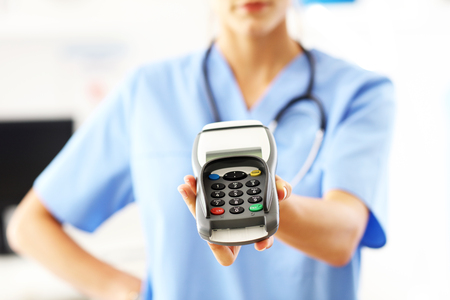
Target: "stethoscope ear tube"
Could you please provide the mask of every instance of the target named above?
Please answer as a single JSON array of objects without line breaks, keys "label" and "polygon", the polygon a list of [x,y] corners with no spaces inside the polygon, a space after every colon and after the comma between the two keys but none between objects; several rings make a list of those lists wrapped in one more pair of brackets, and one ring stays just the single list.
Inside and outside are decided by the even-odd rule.
[{"label": "stethoscope ear tube", "polygon": [[[324,135],[324,131],[321,127],[316,133],[316,135],[313,144],[304,164],[302,166],[298,173],[294,177],[290,183],[293,189],[304,177],[311,167],[315,160],[317,156],[323,141]],[[273,120],[269,125],[268,128],[271,133],[274,134],[278,124],[277,120]]]},{"label": "stethoscope ear tube", "polygon": [[218,110],[217,106],[212,90],[211,85],[209,81],[209,75],[207,63],[214,44],[214,40],[213,40],[210,45],[205,54],[202,63],[202,67],[203,79],[208,98],[208,99],[210,106],[215,122],[220,122],[221,120]]},{"label": "stethoscope ear tube", "polygon": [[277,120],[273,120],[268,126],[269,131],[273,134],[278,125],[278,124]]},{"label": "stethoscope ear tube", "polygon": [[301,181],[312,166],[316,158],[321,147],[324,135],[324,130],[320,129],[316,132],[316,136],[311,149],[309,153],[305,162],[302,167],[292,180],[290,183],[293,189],[293,187],[294,187]]}]

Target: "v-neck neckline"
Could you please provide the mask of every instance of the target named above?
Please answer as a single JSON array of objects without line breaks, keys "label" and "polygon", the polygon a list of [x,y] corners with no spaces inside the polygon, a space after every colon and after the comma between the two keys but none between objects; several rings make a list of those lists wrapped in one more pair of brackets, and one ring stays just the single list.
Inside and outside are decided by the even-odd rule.
[{"label": "v-neck neckline", "polygon": [[[276,109],[274,103],[270,103],[274,92],[280,92],[277,96],[280,100],[277,104],[283,105],[290,100],[289,96],[293,91],[293,96],[304,91],[306,87],[306,82],[304,86],[300,84],[301,81],[286,89],[280,87],[280,84],[286,85],[293,73],[299,72],[305,65],[306,59],[303,52],[298,54],[287,64],[282,69],[269,84],[266,88],[264,92],[252,106],[248,108],[239,85],[233,72],[228,62],[218,47],[214,44],[208,65],[209,68],[213,67],[216,72],[210,72],[211,76],[210,80],[216,104],[223,120],[258,119],[264,118],[264,116],[272,115],[271,110]],[[232,115],[230,112],[230,107],[232,107]],[[271,116],[274,117],[277,111]],[[269,109],[269,111],[264,110]]]}]

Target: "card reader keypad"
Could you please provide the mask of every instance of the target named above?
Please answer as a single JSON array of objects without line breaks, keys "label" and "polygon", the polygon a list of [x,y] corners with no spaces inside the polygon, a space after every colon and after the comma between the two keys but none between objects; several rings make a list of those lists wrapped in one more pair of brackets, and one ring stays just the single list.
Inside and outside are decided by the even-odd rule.
[{"label": "card reader keypad", "polygon": [[212,209],[211,208],[211,213],[215,215],[222,215],[224,213],[224,209],[223,208],[219,208],[217,207]]},{"label": "card reader keypad", "polygon": [[210,187],[214,190],[221,190],[225,188],[225,185],[221,183],[216,183],[214,184]]},{"label": "card reader keypad", "polygon": [[219,206],[223,206],[225,203],[225,201],[221,199],[217,199],[213,200],[209,203],[213,206],[217,207]]},{"label": "card reader keypad", "polygon": [[259,188],[251,188],[247,190],[247,194],[250,195],[256,195],[261,193],[261,189]]},{"label": "card reader keypad", "polygon": [[221,191],[216,191],[211,193],[211,197],[216,198],[223,198],[225,195],[225,193]]},{"label": "card reader keypad", "polygon": [[231,181],[245,179],[247,176],[248,175],[244,172],[240,171],[232,171],[223,175],[223,179]]},{"label": "card reader keypad", "polygon": [[[211,194],[212,199],[209,201],[211,215],[223,215],[229,213],[236,215],[241,214],[246,211],[253,213],[251,214],[261,211],[264,207],[259,203],[263,201],[262,195],[262,191],[260,187],[260,181],[254,178],[261,174],[260,170],[254,170],[259,172],[250,173],[250,179],[247,173],[240,171],[234,171],[228,172],[216,179],[216,176],[208,176],[209,182],[207,185],[213,190]],[[246,201],[243,199],[245,195],[251,196]],[[227,184],[222,180],[234,182]]]},{"label": "card reader keypad", "polygon": [[229,204],[234,206],[237,205],[242,205],[244,202],[244,200],[240,198],[235,198],[231,200],[230,199]]},{"label": "card reader keypad", "polygon": [[258,180],[254,179],[247,181],[246,184],[247,187],[255,187],[259,185],[261,183]]},{"label": "card reader keypad", "polygon": [[244,208],[240,206],[238,206],[230,208],[230,213],[235,214],[239,214],[243,212],[244,212]]},{"label": "card reader keypad", "polygon": [[231,189],[237,189],[242,188],[243,184],[240,182],[233,182],[231,183],[227,186]]},{"label": "card reader keypad", "polygon": [[262,201],[262,197],[260,196],[252,196],[254,197],[250,197],[248,200],[249,203],[258,203]]},{"label": "card reader keypad", "polygon": [[243,192],[240,190],[234,190],[230,192],[229,191],[229,196],[232,197],[239,197],[243,195]]}]

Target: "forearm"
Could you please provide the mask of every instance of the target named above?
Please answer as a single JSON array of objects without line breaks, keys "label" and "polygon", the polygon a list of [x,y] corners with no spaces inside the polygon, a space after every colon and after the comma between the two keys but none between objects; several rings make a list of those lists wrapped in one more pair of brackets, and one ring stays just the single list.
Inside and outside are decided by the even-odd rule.
[{"label": "forearm", "polygon": [[[343,266],[350,260],[364,232],[368,217],[368,211],[362,202],[356,199],[351,199],[351,195],[339,191],[327,194],[322,201],[322,199],[309,198],[296,195],[292,195],[289,199],[280,203],[280,225],[276,235],[278,239],[312,257],[326,262],[335,266]],[[350,201],[351,205],[347,202]]]},{"label": "forearm", "polygon": [[[103,299],[126,299],[127,293],[140,288],[139,283],[130,276],[95,258],[80,247],[65,233],[62,227],[48,212],[41,204],[35,193],[31,191],[19,206],[8,229],[8,236],[13,248],[21,254],[37,260],[54,273],[70,283],[82,292],[94,298]],[[130,290],[125,289],[122,285],[130,285]]]}]

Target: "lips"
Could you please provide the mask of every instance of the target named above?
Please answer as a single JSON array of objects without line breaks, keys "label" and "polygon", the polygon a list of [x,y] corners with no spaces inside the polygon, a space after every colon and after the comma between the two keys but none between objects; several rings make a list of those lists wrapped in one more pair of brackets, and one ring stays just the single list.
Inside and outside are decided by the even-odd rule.
[{"label": "lips", "polygon": [[245,10],[249,12],[258,12],[264,9],[264,8],[268,6],[268,3],[262,2],[247,2],[249,3],[242,4],[240,7]]}]

